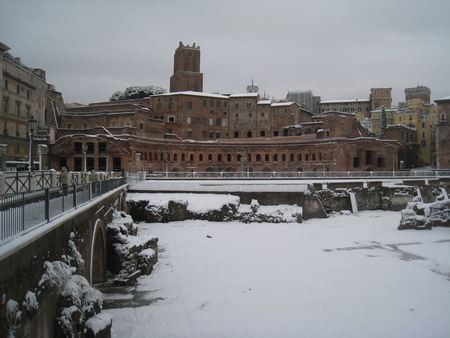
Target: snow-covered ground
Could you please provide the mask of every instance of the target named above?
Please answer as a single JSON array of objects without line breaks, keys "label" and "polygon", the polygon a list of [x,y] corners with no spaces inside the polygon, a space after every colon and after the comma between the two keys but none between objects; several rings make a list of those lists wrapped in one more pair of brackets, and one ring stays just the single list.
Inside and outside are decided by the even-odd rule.
[{"label": "snow-covered ground", "polygon": [[[400,337],[450,337],[450,228],[435,228],[430,231],[398,231],[400,212],[365,211],[355,215],[341,215],[323,219],[309,220],[301,224],[216,223],[203,221],[190,221],[166,223],[140,224],[140,233],[159,236],[159,260],[152,275],[140,279],[137,288],[122,289],[106,296],[106,302],[114,307],[113,299],[124,308],[105,310],[113,316],[113,337],[120,337]],[[120,294],[131,291],[131,295]]]}]

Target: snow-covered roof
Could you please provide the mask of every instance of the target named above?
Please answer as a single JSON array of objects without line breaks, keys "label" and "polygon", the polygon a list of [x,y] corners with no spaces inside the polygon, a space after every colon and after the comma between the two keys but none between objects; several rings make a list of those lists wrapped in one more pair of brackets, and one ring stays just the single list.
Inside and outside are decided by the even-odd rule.
[{"label": "snow-covered roof", "polygon": [[186,91],[182,91],[178,92],[172,92],[156,95],[153,96],[165,96],[180,95],[195,96],[208,97],[213,98],[228,99],[228,96],[217,94],[213,94],[204,92]]},{"label": "snow-covered roof", "polygon": [[445,101],[450,101],[450,95],[446,96],[442,98],[434,100],[436,101],[434,102]]},{"label": "snow-covered roof", "polygon": [[256,97],[260,94],[256,93],[239,93],[241,94],[237,93],[239,94],[232,94],[231,93],[230,98],[249,97]]},{"label": "snow-covered roof", "polygon": [[323,115],[335,114],[342,115],[351,116],[355,116],[355,113],[349,112],[333,111],[327,111],[322,114]]},{"label": "snow-covered roof", "polygon": [[334,100],[324,100],[319,103],[322,104],[330,104],[337,103],[335,104],[342,103],[356,103],[360,102],[365,103],[370,102],[370,99],[336,99]]},{"label": "snow-covered roof", "polygon": [[416,128],[407,126],[407,125],[398,124],[395,124],[391,125],[387,125],[387,128],[403,128],[411,130],[416,130]]},{"label": "snow-covered roof", "polygon": [[292,102],[274,102],[270,105],[273,107],[286,106],[290,106],[296,103]]},{"label": "snow-covered roof", "polygon": [[265,99],[263,100],[259,100],[257,103],[257,104],[262,105],[269,105],[271,104],[271,100],[269,99]]}]

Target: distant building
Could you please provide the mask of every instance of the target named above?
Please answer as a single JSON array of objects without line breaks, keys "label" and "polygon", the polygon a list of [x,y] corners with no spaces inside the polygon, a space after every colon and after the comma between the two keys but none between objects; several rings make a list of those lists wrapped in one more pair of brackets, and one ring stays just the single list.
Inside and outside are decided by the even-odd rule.
[{"label": "distant building", "polygon": [[[313,94],[311,90],[307,91],[289,91],[286,97],[287,100],[290,101],[297,103],[299,106],[303,106],[304,108],[305,109],[311,112],[315,112],[316,111],[315,106],[315,100]],[[320,98],[319,96],[319,100],[320,102]]]},{"label": "distant building", "polygon": [[[41,143],[47,143],[46,134],[40,137],[39,133],[43,127],[47,124],[46,117],[46,100],[47,84],[44,70],[37,68],[32,68],[23,64],[19,57],[15,57],[8,53],[9,47],[0,42],[0,144],[7,144],[6,157],[6,161],[10,160],[23,161],[28,160],[28,120],[33,116],[38,122],[38,127],[35,138],[39,138]],[[33,158],[37,160],[36,141],[34,144]]]},{"label": "distant building", "polygon": [[170,92],[190,91],[203,92],[203,75],[200,71],[200,47],[195,45],[195,43],[191,46],[185,45],[180,41],[174,55],[174,73],[170,79]]},{"label": "distant building", "polygon": [[450,95],[443,98],[435,100],[437,107],[437,119],[438,117],[436,128],[436,165],[438,169],[450,169],[450,146],[449,148],[450,140]]},{"label": "distant building", "polygon": [[252,78],[252,81],[250,85],[248,85],[246,89],[247,93],[258,93],[259,91],[259,87],[255,84],[254,83]]},{"label": "distant building", "polygon": [[320,102],[320,112],[323,113],[329,111],[337,111],[347,113],[353,113],[356,115],[361,115],[362,118],[369,117],[370,107],[370,99],[339,99],[337,100],[325,100]]},{"label": "distant building", "polygon": [[415,99],[421,99],[424,103],[428,104],[430,103],[431,91],[428,87],[424,86],[416,86],[418,87],[407,88],[404,90],[405,94],[405,101],[407,101]]},{"label": "distant building", "polygon": [[370,89],[370,94],[371,110],[374,110],[381,109],[382,105],[385,108],[391,108],[392,106],[392,88],[384,87],[375,87]]}]

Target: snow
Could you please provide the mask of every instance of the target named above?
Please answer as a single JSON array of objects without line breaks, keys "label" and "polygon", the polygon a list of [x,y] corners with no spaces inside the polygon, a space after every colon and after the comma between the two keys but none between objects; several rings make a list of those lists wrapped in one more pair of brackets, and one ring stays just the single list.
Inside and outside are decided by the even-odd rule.
[{"label": "snow", "polygon": [[98,333],[106,328],[112,324],[112,318],[110,314],[104,313],[100,313],[87,320],[86,323],[86,328],[90,329],[94,334],[95,335],[99,334]]},{"label": "snow", "polygon": [[143,337],[149,334],[156,337],[317,337],[450,337],[450,331],[450,283],[448,254],[450,250],[450,228],[435,228],[431,231],[398,231],[400,212],[362,211],[355,215],[335,215],[325,219],[309,220],[301,224],[291,223],[284,224],[191,221],[139,225],[141,233],[151,232],[159,237],[159,261],[155,266],[152,275],[139,278],[135,296],[155,301],[142,304],[131,302],[128,308],[105,310],[113,316],[112,337]]},{"label": "snow", "polygon": [[289,106],[295,104],[294,102],[275,102],[271,104],[271,107]]},{"label": "snow", "polygon": [[129,193],[127,196],[127,200],[142,201],[149,200],[149,204],[158,208],[168,208],[169,201],[175,201],[181,204],[187,205],[187,210],[196,213],[203,213],[214,210],[220,210],[224,204],[233,204],[238,206],[240,201],[239,196],[214,194],[190,194],[180,193],[176,194],[164,193]]},{"label": "snow", "polygon": [[338,99],[334,100],[324,100],[320,101],[320,104],[324,104],[345,103],[349,103],[366,102],[370,102],[370,99]]},{"label": "snow", "polygon": [[258,97],[259,95],[259,93],[235,93],[237,94],[232,94],[228,97],[232,98],[249,97]]},{"label": "snow", "polygon": [[34,313],[38,311],[39,306],[35,293],[30,291],[27,291],[24,302],[23,301],[23,306],[27,313]]}]

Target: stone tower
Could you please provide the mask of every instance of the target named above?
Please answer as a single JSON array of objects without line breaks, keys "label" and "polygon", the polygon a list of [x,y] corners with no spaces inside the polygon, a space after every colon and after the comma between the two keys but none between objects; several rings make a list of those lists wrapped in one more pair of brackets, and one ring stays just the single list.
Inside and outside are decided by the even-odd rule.
[{"label": "stone tower", "polygon": [[189,91],[203,92],[203,75],[200,71],[200,47],[195,45],[195,43],[191,46],[185,45],[180,41],[174,55],[174,73],[170,79],[170,92]]}]

